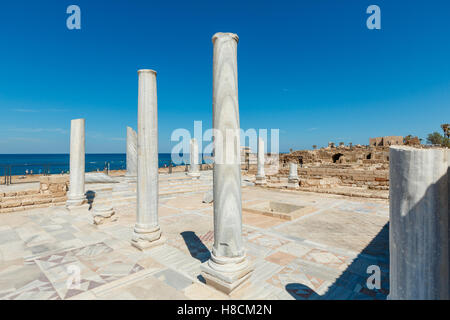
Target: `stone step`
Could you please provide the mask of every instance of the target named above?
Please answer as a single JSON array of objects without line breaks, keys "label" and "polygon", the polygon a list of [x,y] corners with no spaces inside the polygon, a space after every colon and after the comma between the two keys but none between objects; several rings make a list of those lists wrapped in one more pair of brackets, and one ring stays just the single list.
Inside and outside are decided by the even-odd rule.
[{"label": "stone step", "polygon": [[131,190],[125,190],[123,191],[116,191],[112,192],[112,196],[115,197],[126,196],[136,194],[136,192]]},{"label": "stone step", "polygon": [[[111,199],[105,198],[100,198],[94,199],[94,203],[98,204],[112,201],[113,203],[134,202],[136,201],[136,197],[137,197],[136,193],[130,193],[126,195],[120,195],[118,196],[114,194],[113,195]],[[160,190],[159,195],[162,196],[184,193],[199,192],[205,192],[211,190],[212,188],[208,186],[204,187],[198,188],[185,188],[178,190],[171,189],[167,190]]]}]

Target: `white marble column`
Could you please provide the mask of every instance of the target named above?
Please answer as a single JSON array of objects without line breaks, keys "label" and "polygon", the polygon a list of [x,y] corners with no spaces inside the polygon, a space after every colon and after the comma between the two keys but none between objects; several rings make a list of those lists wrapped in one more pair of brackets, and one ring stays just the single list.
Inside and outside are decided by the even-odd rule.
[{"label": "white marble column", "polygon": [[137,134],[131,127],[127,127],[126,150],[126,167],[127,171],[126,174],[126,178],[129,180],[135,180],[137,177]]},{"label": "white marble column", "polygon": [[297,163],[291,162],[289,164],[289,168],[288,187],[291,188],[295,188],[295,189],[299,188],[299,180],[297,167]]},{"label": "white marble column", "polygon": [[190,160],[189,171],[187,174],[192,177],[200,177],[199,166],[198,145],[198,144],[195,138],[192,138],[190,142]]},{"label": "white marble column", "polygon": [[156,71],[145,69],[138,71],[139,79],[138,104],[138,135],[137,152],[138,156],[137,161],[137,221],[135,226],[132,240],[132,244],[136,247],[141,250],[163,243],[160,227],[158,223],[158,136],[157,113],[157,96]]},{"label": "white marble column", "polygon": [[67,194],[68,199],[66,203],[66,208],[74,208],[83,204],[86,202],[85,189],[85,119],[73,119],[71,122],[70,151],[70,181],[68,195]]},{"label": "white marble column", "polygon": [[240,163],[240,151],[238,135],[240,126],[239,119],[237,64],[237,51],[238,35],[230,33],[216,33],[212,39],[214,47],[213,60],[213,117],[215,162],[213,172],[214,216],[214,242],[210,260],[201,265],[202,275],[208,284],[226,293],[230,293],[250,277],[252,269],[246,256],[243,245],[242,232],[241,174]]},{"label": "white marble column", "polygon": [[412,300],[428,300],[449,299],[449,200],[450,182],[449,178],[450,150],[442,148],[426,149],[402,146],[392,146],[390,150],[390,208],[389,231],[390,263],[390,290],[389,299]]},{"label": "white marble column", "polygon": [[265,155],[264,140],[260,137],[258,138],[257,153],[257,171],[255,183],[261,185],[266,184],[265,169],[264,170],[265,160]]}]

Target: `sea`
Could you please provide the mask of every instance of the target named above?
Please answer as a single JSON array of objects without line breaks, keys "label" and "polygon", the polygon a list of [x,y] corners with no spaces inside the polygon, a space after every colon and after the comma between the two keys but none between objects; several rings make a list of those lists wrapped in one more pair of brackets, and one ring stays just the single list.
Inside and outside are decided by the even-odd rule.
[{"label": "sea", "polygon": [[[23,175],[27,173],[40,174],[47,173],[52,174],[61,173],[65,173],[69,171],[69,166],[70,154],[0,154],[0,176],[4,175],[9,170],[11,175]],[[107,169],[111,170],[126,170],[126,153],[113,153],[111,154],[85,154],[85,171],[88,172]],[[171,153],[159,153],[159,167],[169,166],[171,162]],[[186,163],[182,162],[177,165],[183,165]],[[188,159],[186,155],[182,158]]]}]

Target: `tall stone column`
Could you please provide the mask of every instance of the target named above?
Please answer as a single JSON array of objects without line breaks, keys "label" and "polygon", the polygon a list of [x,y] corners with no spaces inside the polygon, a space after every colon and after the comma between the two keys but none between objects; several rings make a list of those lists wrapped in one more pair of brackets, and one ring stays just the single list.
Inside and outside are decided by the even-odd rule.
[{"label": "tall stone column", "polygon": [[299,180],[297,167],[297,163],[291,162],[289,164],[289,168],[288,187],[291,188],[295,188],[295,189],[299,188]]},{"label": "tall stone column", "polygon": [[126,176],[128,180],[135,180],[137,176],[137,135],[135,131],[130,127],[127,127],[126,150],[126,170],[127,168]]},{"label": "tall stone column", "polygon": [[240,163],[238,87],[237,70],[237,51],[238,35],[230,33],[217,33],[211,38],[214,46],[213,63],[213,117],[214,139],[214,152],[215,160],[213,172],[214,212],[214,242],[210,260],[202,264],[202,274],[207,284],[211,285],[224,292],[229,293],[239,286],[250,277],[252,269],[246,256],[243,245],[242,232],[241,173]]},{"label": "tall stone column", "polygon": [[198,145],[198,144],[195,138],[192,138],[190,142],[190,162],[188,175],[192,177],[198,177],[200,176],[199,167]]},{"label": "tall stone column", "polygon": [[85,189],[85,119],[73,119],[71,122],[70,151],[70,181],[68,195],[68,199],[66,203],[66,208],[74,208],[83,204],[86,202]]},{"label": "tall stone column", "polygon": [[264,141],[263,139],[259,137],[258,139],[257,152],[257,173],[256,177],[255,184],[260,184],[258,185],[266,184],[265,169],[264,170],[265,158],[265,154]]},{"label": "tall stone column", "polygon": [[402,146],[392,146],[390,150],[390,205],[389,234],[390,256],[390,290],[389,299],[449,299],[449,172],[450,150],[441,148],[431,149],[424,149]]},{"label": "tall stone column", "polygon": [[139,79],[138,104],[138,118],[137,167],[137,221],[135,226],[132,240],[132,244],[136,247],[141,250],[163,243],[160,227],[158,223],[158,136],[157,113],[157,98],[156,71],[145,69],[138,71]]}]

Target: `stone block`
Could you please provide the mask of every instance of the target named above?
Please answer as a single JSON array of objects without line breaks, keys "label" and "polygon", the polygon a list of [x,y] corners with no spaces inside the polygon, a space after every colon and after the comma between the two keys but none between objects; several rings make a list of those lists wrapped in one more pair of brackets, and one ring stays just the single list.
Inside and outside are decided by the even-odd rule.
[{"label": "stone block", "polygon": [[0,211],[0,213],[9,213],[14,211],[13,208],[1,208]]},{"label": "stone block", "polygon": [[8,197],[13,197],[17,195],[17,192],[8,192],[3,196]]},{"label": "stone block", "polygon": [[26,199],[22,200],[22,206],[27,206],[35,204],[33,203],[35,202],[31,199]]},{"label": "stone block", "polygon": [[9,208],[21,206],[21,201],[15,200],[9,200],[7,201],[1,202],[1,206],[2,210],[4,208]]},{"label": "stone block", "polygon": [[35,204],[43,204],[50,203],[52,202],[52,198],[50,197],[33,197],[32,200],[33,200]]},{"label": "stone block", "polygon": [[67,196],[63,196],[61,197],[57,197],[52,199],[52,203],[58,203],[67,201]]}]

